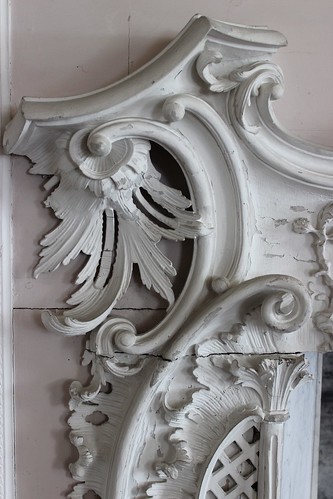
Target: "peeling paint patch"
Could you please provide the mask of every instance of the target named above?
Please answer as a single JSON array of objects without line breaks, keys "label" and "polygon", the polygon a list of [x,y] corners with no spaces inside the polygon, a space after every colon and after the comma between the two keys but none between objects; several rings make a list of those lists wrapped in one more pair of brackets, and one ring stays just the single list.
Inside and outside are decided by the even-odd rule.
[{"label": "peeling paint patch", "polygon": [[278,220],[274,220],[274,224],[276,228],[277,227],[285,225],[289,222],[288,221],[287,219],[276,219]]},{"label": "peeling paint patch", "polygon": [[313,213],[313,211],[311,211],[305,208],[304,206],[300,205],[293,205],[295,206],[290,206],[290,209],[295,212],[302,212]]},{"label": "peeling paint patch", "polygon": [[281,258],[285,257],[285,254],[278,254],[266,253],[263,255],[267,258]]},{"label": "peeling paint patch", "polygon": [[267,241],[269,240],[265,237],[261,237],[261,238],[266,244],[271,245],[279,245],[282,243],[275,241]]},{"label": "peeling paint patch", "polygon": [[297,262],[308,263],[314,264],[318,262],[315,261],[317,260],[311,259],[306,260],[300,259],[294,256],[293,259],[297,261]]},{"label": "peeling paint patch", "polygon": [[306,211],[305,207],[300,205],[296,205],[294,206],[290,206],[290,209],[295,212],[302,212]]}]

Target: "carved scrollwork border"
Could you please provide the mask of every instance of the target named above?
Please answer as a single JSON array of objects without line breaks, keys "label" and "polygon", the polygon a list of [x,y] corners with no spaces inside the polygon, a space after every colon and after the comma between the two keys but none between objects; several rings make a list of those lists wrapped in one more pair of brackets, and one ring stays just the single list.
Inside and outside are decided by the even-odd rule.
[{"label": "carved scrollwork border", "polygon": [[[120,83],[81,97],[48,101],[24,99],[16,116],[8,126],[4,141],[7,153],[27,154],[35,163],[30,173],[51,176],[46,185],[50,192],[47,202],[61,222],[42,242],[41,261],[35,272],[51,271],[75,258],[81,251],[88,256],[88,262],[77,278],[82,287],[68,302],[75,307],[57,315],[45,311],[41,318],[49,330],[69,335],[91,333],[82,363],[91,366],[92,380],[86,387],[75,381],[70,386],[71,440],[80,457],[69,467],[78,483],[69,497],[79,499],[90,489],[109,499],[131,498],[135,487],[133,471],[148,441],[140,441],[147,430],[149,414],[164,414],[168,444],[175,456],[156,460],[152,475],[140,487],[140,492],[156,499],[168,499],[183,479],[180,472],[184,472],[192,490],[202,477],[197,475],[196,465],[207,464],[216,450],[216,435],[219,444],[234,425],[246,417],[254,417],[264,428],[264,447],[273,463],[270,444],[282,438],[282,426],[288,416],[287,401],[292,389],[307,378],[303,356],[292,356],[288,339],[308,323],[312,313],[312,302],[306,287],[295,277],[281,274],[260,275],[246,281],[253,233],[252,206],[246,175],[247,146],[254,155],[278,173],[312,185],[333,187],[331,168],[333,154],[301,146],[301,142],[287,137],[279,128],[272,113],[271,102],[282,95],[283,77],[279,68],[266,59],[286,42],[282,35],[265,29],[233,26],[196,15],[175,42],[152,63]],[[142,283],[159,293],[169,304],[166,318],[150,330],[140,334],[129,320],[110,316],[113,306],[127,290],[135,263],[139,266]],[[170,278],[175,272],[172,263],[157,247],[162,237],[175,240],[194,239],[192,264],[183,291],[175,302]],[[171,154],[182,170],[190,192],[188,198],[176,189],[164,185],[149,156],[150,142],[155,142]],[[232,220],[223,212],[225,224],[231,223],[234,242],[221,276],[212,271],[221,251],[216,236],[220,214],[216,208],[218,196],[226,196],[228,187],[230,192]],[[185,361],[196,363],[193,380],[202,386],[190,390],[182,408],[168,404],[167,394],[178,367]],[[251,333],[244,317],[251,312],[258,315],[265,329],[256,331],[256,339],[247,343],[261,349],[250,351],[248,364],[236,359],[226,367],[224,362],[235,337]],[[204,163],[195,144],[196,133],[203,133],[214,149],[211,171]],[[289,358],[278,354],[272,335],[283,337]],[[217,45],[239,49],[239,56],[225,60]],[[151,206],[139,190],[153,184],[151,199],[162,209]],[[231,396],[225,398],[215,371],[223,378]],[[217,178],[223,170],[225,183],[214,186],[209,171]],[[270,488],[274,477],[263,465],[262,471]],[[203,420],[199,433],[195,433],[197,416]],[[221,103],[206,92],[220,93]],[[103,417],[100,424],[93,422],[94,414]],[[148,211],[161,224],[155,223],[145,215]],[[201,453],[193,454],[198,442],[202,444]],[[180,497],[189,497],[183,486]],[[230,344],[220,340],[225,333]],[[173,85],[178,75],[182,84]],[[193,420],[187,417],[194,407]],[[274,499],[264,492],[261,498]],[[204,415],[214,428],[208,428]],[[244,353],[235,347],[235,355]],[[133,112],[135,101],[141,102]]]},{"label": "carved scrollwork border", "polygon": [[[203,472],[214,458],[217,449],[236,425],[246,418],[251,418],[260,423],[261,440],[260,451],[266,458],[261,461],[261,472],[267,477],[260,481],[260,498],[273,499],[280,485],[279,468],[283,438],[283,426],[288,417],[288,401],[294,389],[311,378],[303,355],[275,356],[254,356],[246,358],[238,355],[215,355],[193,359],[193,376],[199,383],[196,387],[191,384],[183,405],[174,404],[169,399],[174,377],[184,358],[174,362],[168,362],[160,358],[146,358],[139,379],[136,374],[119,377],[105,370],[105,381],[112,384],[115,391],[108,394],[103,392],[78,404],[69,422],[72,428],[71,439],[78,449],[80,457],[71,469],[74,476],[79,482],[70,498],[78,499],[91,488],[103,497],[106,493],[109,499],[131,496],[135,487],[136,494],[157,499],[176,497],[180,499],[195,496],[198,484],[205,481]],[[147,445],[148,419],[153,414],[162,415],[168,427],[169,457],[165,458],[158,453],[154,458],[155,474],[150,470],[148,483],[133,483],[134,467],[140,468],[140,461]],[[94,426],[86,419],[96,411],[100,411],[109,418],[104,425]],[[165,440],[165,429],[160,436]],[[108,449],[108,458],[102,457]],[[158,434],[149,436],[153,441]],[[124,474],[122,469],[133,470]],[[279,459],[274,453],[274,448],[279,454]],[[146,451],[151,455],[148,446]],[[275,443],[271,446],[272,438]]]},{"label": "carved scrollwork border", "polygon": [[[200,291],[208,274],[214,248],[210,233],[215,224],[214,217],[214,205],[207,201],[212,199],[212,193],[204,169],[189,142],[186,138],[165,124],[143,119],[125,118],[102,125],[90,132],[87,141],[90,146],[98,141],[100,145],[105,143],[111,151],[112,143],[128,138],[150,139],[163,146],[178,160],[187,178],[193,201],[193,206],[200,214],[202,227],[195,245],[196,246],[189,279],[182,295],[175,306],[169,313],[160,330],[164,330],[163,335],[169,336],[171,330],[175,330],[174,318],[181,307],[182,314],[186,314],[189,306],[197,299],[193,294],[193,290]],[[92,330],[102,322],[110,312],[110,307],[108,307],[92,321],[80,324],[75,317],[71,318],[70,313],[66,313],[64,320],[48,313],[43,313],[43,321],[48,329],[61,332],[65,334],[83,334]],[[161,335],[155,330],[146,336],[156,338]],[[148,341],[145,341],[145,349],[150,348]],[[157,339],[156,346],[164,339]],[[170,327],[166,325],[166,321],[171,321]],[[120,349],[126,346],[119,344]]]},{"label": "carved scrollwork border", "polygon": [[[238,135],[255,155],[268,167],[285,176],[307,184],[328,189],[333,189],[333,182],[331,166],[332,158],[332,150],[323,146],[315,146],[286,132],[279,123],[274,113],[272,102],[283,95],[283,75],[281,69],[275,64],[262,65],[259,71],[253,71],[253,76],[250,80],[246,79],[229,94],[229,116]],[[247,75],[248,67],[239,68],[239,74]]]}]

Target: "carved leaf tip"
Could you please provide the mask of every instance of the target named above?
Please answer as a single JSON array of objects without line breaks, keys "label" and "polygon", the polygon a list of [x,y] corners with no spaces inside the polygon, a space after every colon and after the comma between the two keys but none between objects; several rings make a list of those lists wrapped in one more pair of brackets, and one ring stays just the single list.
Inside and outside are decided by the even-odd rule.
[{"label": "carved leaf tip", "polygon": [[58,226],[43,238],[40,261],[33,274],[37,278],[41,273],[54,271],[61,265],[67,265],[81,253],[88,256],[87,262],[75,280],[81,287],[67,302],[75,307],[58,317],[44,313],[43,324],[50,329],[65,334],[84,334],[101,323],[128,288],[134,263],[138,265],[141,281],[148,289],[152,289],[168,302],[169,308],[174,304],[175,299],[170,278],[177,274],[171,261],[166,257],[157,245],[162,238],[181,241],[187,238],[195,239],[205,231],[201,215],[190,208],[192,203],[182,192],[163,183],[150,158],[150,144],[148,140],[124,138],[111,143],[107,135],[87,129],[82,129],[72,135],[67,132],[58,132],[55,141],[51,133],[46,133],[44,139],[31,145],[31,156],[36,163],[31,172],[35,174],[51,174],[58,180],[49,184],[50,189],[54,187],[46,202],[60,220]]}]

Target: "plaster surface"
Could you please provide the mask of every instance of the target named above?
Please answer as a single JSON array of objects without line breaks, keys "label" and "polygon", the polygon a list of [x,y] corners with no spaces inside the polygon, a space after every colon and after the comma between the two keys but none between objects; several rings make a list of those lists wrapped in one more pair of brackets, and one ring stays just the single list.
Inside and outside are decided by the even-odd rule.
[{"label": "plaster surface", "polygon": [[[146,0],[121,2],[114,0],[100,0],[96,3],[85,0],[74,0],[69,3],[64,0],[12,0],[12,107],[14,112],[23,95],[52,97],[70,95],[91,91],[118,79],[133,71],[146,62],[168,43],[197,11],[217,19],[244,24],[263,24],[279,30],[287,36],[290,45],[275,56],[274,61],[282,66],[286,80],[286,95],[274,106],[280,121],[292,132],[309,140],[328,145],[332,144],[332,126],[333,104],[330,94],[333,83],[333,69],[330,63],[333,40],[331,25],[333,6],[329,0],[322,0],[318,3],[300,0],[275,2],[271,0],[189,1],[164,3],[160,1]],[[16,386],[16,442],[18,499],[32,499],[43,497],[54,499],[65,496],[73,482],[64,465],[72,459],[73,450],[66,439],[65,422],[69,414],[64,408],[69,379],[83,379],[86,371],[77,364],[78,352],[83,344],[83,339],[68,339],[46,332],[41,324],[38,307],[63,308],[71,286],[69,269],[61,269],[52,275],[45,275],[35,282],[31,272],[38,260],[37,241],[55,225],[55,218],[41,205],[45,197],[39,178],[26,175],[30,164],[24,158],[14,159],[13,170],[14,229],[15,366]],[[123,313],[135,320],[154,321],[165,306],[157,297],[152,299],[149,313],[143,310],[145,299],[140,288],[134,285],[128,300],[122,305]],[[326,473],[323,477],[319,499],[327,499]],[[325,425],[325,431],[330,431],[330,425]],[[132,309],[126,310],[130,301]]]}]

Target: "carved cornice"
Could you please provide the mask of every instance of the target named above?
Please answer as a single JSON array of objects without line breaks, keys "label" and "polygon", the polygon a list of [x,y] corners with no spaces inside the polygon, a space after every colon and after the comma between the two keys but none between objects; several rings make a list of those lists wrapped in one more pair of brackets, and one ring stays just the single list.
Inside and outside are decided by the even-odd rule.
[{"label": "carved cornice", "polygon": [[96,123],[103,117],[104,122],[113,119],[126,106],[136,101],[152,95],[157,91],[161,96],[168,95],[168,91],[162,89],[164,81],[171,80],[187,66],[191,64],[204,48],[207,40],[214,45],[229,47],[235,47],[246,56],[252,53],[252,58],[267,58],[279,48],[287,43],[285,38],[281,33],[262,27],[257,27],[236,25],[213,20],[198,14],[192,18],[175,40],[160,54],[145,66],[121,81],[100,90],[79,96],[60,99],[23,98],[20,111],[7,132],[6,145],[8,152],[18,152],[19,148],[25,147],[26,141],[34,124],[42,126],[61,126],[76,125],[82,128],[82,123]]},{"label": "carved cornice", "polygon": [[[91,488],[103,499],[204,497],[216,484],[211,476],[218,458],[230,443],[234,444],[247,424],[261,432],[260,451],[267,456],[265,487],[271,487],[279,468],[270,443],[283,440],[281,427],[288,416],[287,402],[292,389],[308,378],[303,355],[295,356],[293,352],[317,351],[332,347],[326,330],[315,320],[321,332],[312,327],[312,307],[317,318],[318,307],[304,282],[307,276],[292,253],[296,246],[290,221],[282,219],[287,232],[276,236],[281,249],[280,262],[264,266],[266,235],[258,229],[258,219],[271,210],[285,213],[291,202],[289,198],[278,203],[268,197],[283,187],[284,176],[298,182],[298,198],[309,198],[309,185],[324,187],[326,194],[333,185],[333,152],[304,145],[280,130],[272,112],[271,102],[283,94],[283,77],[280,69],[269,60],[272,54],[287,43],[281,34],[262,28],[242,27],[195,16],[175,41],[147,66],[114,85],[85,95],[62,99],[23,99],[18,113],[8,126],[3,140],[7,152],[28,156],[34,163],[30,173],[48,177],[46,205],[53,210],[60,224],[41,241],[43,247],[35,274],[53,271],[84,253],[88,260],[75,281],[80,287],[67,302],[73,307],[58,314],[45,311],[41,317],[47,329],[67,335],[91,334],[82,363],[91,366],[92,378],[87,387],[78,382],[71,383],[71,439],[80,456],[70,469],[78,483],[69,497],[79,499]],[[114,308],[129,286],[134,264],[138,267],[142,284],[163,298],[167,307],[165,319],[139,335],[133,322],[117,317]],[[177,271],[159,243],[163,240],[176,241],[193,240],[192,263],[180,295],[175,299],[172,280]],[[320,269],[326,285],[332,285],[324,248],[330,238],[327,227],[332,221],[331,202],[320,216],[316,230],[303,218],[294,223],[294,231],[313,232]],[[169,185],[153,163],[150,152],[152,142],[159,145],[177,162],[188,188]],[[259,498],[274,499],[262,487]]]},{"label": "carved cornice", "polygon": [[[128,288],[134,263],[138,265],[142,282],[159,293],[169,304],[169,313],[162,323],[139,338],[134,331],[117,336],[116,347],[135,354],[160,349],[183,324],[183,320],[205,296],[211,301],[206,285],[211,279],[213,288],[219,285],[221,274],[216,279],[212,271],[212,263],[218,258],[221,262],[219,269],[226,283],[243,281],[249,266],[249,246],[252,235],[251,204],[247,186],[245,162],[233,132],[223,116],[204,100],[188,93],[175,94],[175,89],[186,88],[194,90],[199,84],[188,73],[194,64],[201,78],[209,84],[213,92],[227,92],[237,123],[232,124],[255,136],[261,130],[246,118],[253,99],[260,97],[263,88],[270,87],[274,98],[279,96],[282,83],[280,71],[266,58],[286,41],[280,34],[263,29],[235,27],[199,16],[194,18],[178,39],[158,58],[140,71],[116,85],[89,95],[55,102],[66,111],[60,117],[53,115],[55,101],[23,100],[20,113],[8,127],[4,140],[7,151],[29,155],[35,164],[30,173],[52,176],[45,188],[51,191],[46,203],[61,221],[58,227],[44,238],[41,259],[35,273],[55,270],[61,263],[66,264],[82,252],[89,256],[88,262],[75,281],[82,287],[67,301],[73,308],[59,316],[46,312],[42,316],[46,328],[66,334],[84,334],[101,325]],[[191,136],[191,121],[195,117],[210,134],[227,167],[225,173],[233,189],[231,211],[227,219],[209,178],[218,172],[203,163]],[[195,238],[195,251],[189,278],[182,294],[175,305],[169,277],[175,274],[172,262],[164,256],[157,245],[161,238],[181,240]],[[172,153],[181,166],[187,180],[191,199],[186,199],[181,193],[163,184],[149,157],[149,140],[153,140]],[[137,115],[126,115],[134,104],[128,94],[128,88],[138,88],[135,82],[139,77],[151,107],[143,110],[136,90]],[[229,232],[234,231],[232,250],[223,252],[215,218],[226,220]],[[168,83],[161,92],[159,77],[150,83],[151,68],[163,70],[160,79]],[[231,48],[239,54],[225,64],[223,53]],[[175,72],[184,74],[176,84],[171,75]],[[117,89],[123,89],[122,101],[116,101]],[[301,323],[282,328],[287,331],[299,328]],[[220,46],[219,56],[212,47]],[[305,312],[302,317],[308,318],[311,309]],[[104,109],[98,108],[104,98]],[[48,107],[48,118],[42,116]]]}]

